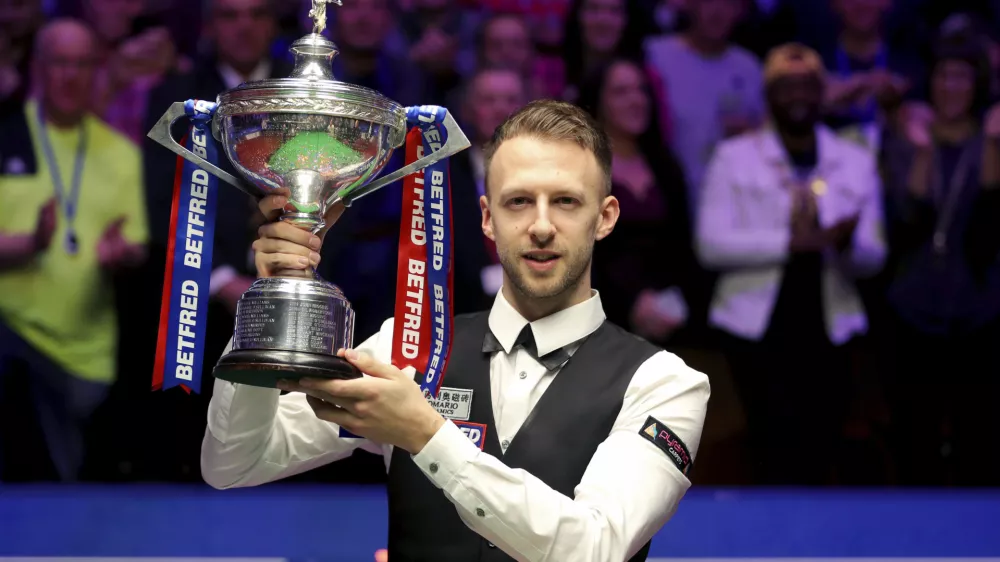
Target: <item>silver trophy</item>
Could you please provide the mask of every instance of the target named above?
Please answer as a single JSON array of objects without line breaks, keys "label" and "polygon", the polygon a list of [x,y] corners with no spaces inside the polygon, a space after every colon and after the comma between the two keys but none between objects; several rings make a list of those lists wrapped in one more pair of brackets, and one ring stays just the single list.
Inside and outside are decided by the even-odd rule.
[{"label": "silver trophy", "polygon": [[[332,0],[313,0],[314,31],[291,44],[295,65],[291,77],[246,83],[219,95],[210,130],[241,177],[231,175],[180,145],[171,134],[172,123],[186,116],[184,102],[175,102],[149,133],[149,137],[213,175],[258,199],[279,189],[287,190],[288,202],[280,219],[314,233],[323,228],[327,209],[338,202],[349,206],[353,201],[470,146],[469,141],[449,113],[443,124],[447,131],[447,142],[434,152],[390,174],[378,178],[394,150],[404,143],[407,130],[406,109],[378,92],[334,79],[331,63],[339,52],[335,44],[320,34],[325,27],[326,4]],[[257,386],[274,387],[278,380],[304,377],[351,378],[361,376],[357,369],[335,355],[338,349],[353,347],[354,310],[340,289],[313,273],[313,278],[280,277],[257,280],[242,297],[237,308],[232,350],[220,359],[213,372],[218,379]]]}]

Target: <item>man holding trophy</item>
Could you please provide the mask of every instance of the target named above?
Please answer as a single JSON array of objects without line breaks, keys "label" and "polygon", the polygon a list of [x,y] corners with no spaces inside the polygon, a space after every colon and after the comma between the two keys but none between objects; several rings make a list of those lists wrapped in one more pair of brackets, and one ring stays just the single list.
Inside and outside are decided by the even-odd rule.
[{"label": "man holding trophy", "polygon": [[[259,278],[240,302],[232,344],[213,372],[216,379],[202,451],[202,477],[215,488],[252,486],[281,479],[347,457],[359,448],[384,456],[388,473],[389,515],[388,553],[392,562],[491,560],[614,561],[645,560],[653,534],[671,517],[691,482],[687,478],[699,443],[709,395],[708,379],[674,356],[606,322],[599,295],[589,285],[593,244],[612,233],[620,209],[611,193],[609,139],[585,112],[571,105],[547,100],[527,105],[504,122],[485,151],[486,193],[480,200],[483,233],[496,243],[503,268],[503,286],[490,311],[451,317],[450,206],[446,158],[469,144],[445,110],[433,107],[407,108],[407,167],[371,182],[385,153],[402,144],[403,120],[396,105],[375,93],[331,80],[320,64],[333,45],[315,33],[292,46],[299,59],[292,80],[247,86],[221,95],[218,104],[176,104],[161,123],[187,114],[195,119],[192,148],[211,157],[205,138],[208,121],[244,179],[258,188],[259,207],[270,220],[254,245]],[[353,311],[339,290],[316,277],[312,269],[325,232],[357,197],[405,176],[395,316],[376,335],[353,347]],[[180,384],[197,391],[190,348],[172,350],[180,332],[196,332],[197,283],[187,280],[166,293],[165,330],[157,373],[161,387]],[[202,189],[206,175],[185,165],[180,183],[205,196],[175,203],[175,215],[211,206],[211,189]],[[210,222],[188,214],[189,223],[174,225],[179,247],[186,248],[185,227]],[[175,269],[184,279],[183,259],[175,253]],[[242,181],[219,176],[250,191]],[[189,162],[198,161],[171,146]]]}]

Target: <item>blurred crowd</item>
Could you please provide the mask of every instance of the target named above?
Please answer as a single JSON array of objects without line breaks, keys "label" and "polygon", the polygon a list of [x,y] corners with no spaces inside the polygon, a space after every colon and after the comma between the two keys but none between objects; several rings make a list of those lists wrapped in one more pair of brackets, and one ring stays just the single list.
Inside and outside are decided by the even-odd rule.
[{"label": "blurred crowd", "polygon": [[[563,98],[588,110],[613,139],[613,190],[623,213],[614,234],[597,245],[592,274],[610,320],[676,353],[712,378],[713,400],[693,481],[710,484],[1000,486],[1000,313],[1000,105],[1000,1],[990,0],[346,0],[330,7],[328,32],[340,51],[333,64],[337,79],[372,88],[404,105],[441,104],[455,114],[474,146],[451,159],[455,246],[455,313],[487,309],[500,285],[498,257],[481,233],[478,196],[483,193],[482,145],[506,115],[533,98]],[[0,478],[9,481],[195,481],[211,382],[197,394],[150,392],[177,158],[145,135],[172,102],[214,97],[244,82],[288,76],[290,43],[313,29],[306,0],[0,0]],[[364,340],[393,312],[401,195],[391,186],[361,200],[327,235],[318,272],[342,288],[357,312],[356,341]],[[262,218],[246,195],[221,185],[213,264],[205,380],[232,333],[236,303],[255,278],[251,246]],[[375,482],[385,477],[381,458],[359,453],[354,459],[301,476],[300,480]],[[790,83],[781,79],[794,66],[821,79]]]}]

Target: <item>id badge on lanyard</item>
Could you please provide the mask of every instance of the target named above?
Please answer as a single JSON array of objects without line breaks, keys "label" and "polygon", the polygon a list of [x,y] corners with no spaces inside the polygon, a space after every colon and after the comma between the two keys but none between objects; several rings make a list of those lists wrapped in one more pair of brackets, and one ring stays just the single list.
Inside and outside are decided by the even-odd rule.
[{"label": "id badge on lanyard", "polygon": [[48,165],[55,195],[57,202],[62,210],[66,223],[66,234],[64,240],[64,247],[67,253],[71,255],[77,254],[79,250],[79,241],[76,233],[75,220],[77,212],[87,145],[87,134],[84,122],[79,125],[79,138],[75,155],[72,182],[68,191],[64,185],[56,157],[48,136],[47,127],[40,104],[36,116],[42,148]]}]

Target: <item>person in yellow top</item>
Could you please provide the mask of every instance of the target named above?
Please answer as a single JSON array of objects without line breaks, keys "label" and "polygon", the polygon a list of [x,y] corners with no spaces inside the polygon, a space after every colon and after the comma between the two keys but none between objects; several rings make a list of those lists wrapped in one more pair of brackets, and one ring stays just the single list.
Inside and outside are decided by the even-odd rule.
[{"label": "person in yellow top", "polygon": [[141,176],[141,156],[136,146],[87,111],[96,62],[95,42],[91,30],[77,21],[63,19],[48,24],[38,33],[34,57],[35,97],[25,105],[24,114],[36,169],[25,173],[0,175],[0,378],[16,369],[29,375],[34,400],[51,459],[62,480],[75,480],[83,460],[83,425],[103,400],[116,375],[118,329],[111,276],[115,269],[138,266],[144,259],[147,230]]}]

